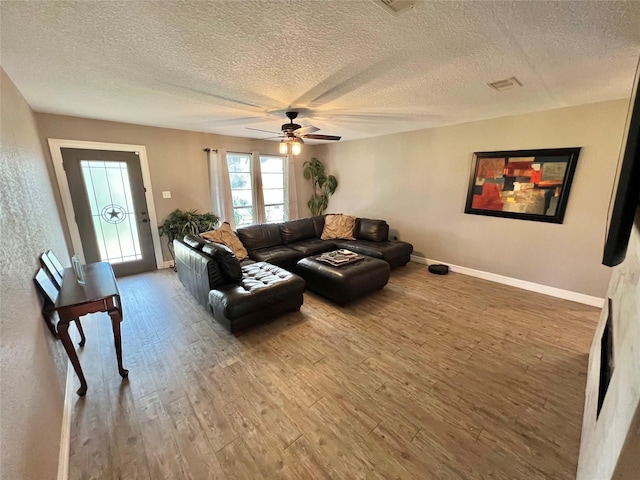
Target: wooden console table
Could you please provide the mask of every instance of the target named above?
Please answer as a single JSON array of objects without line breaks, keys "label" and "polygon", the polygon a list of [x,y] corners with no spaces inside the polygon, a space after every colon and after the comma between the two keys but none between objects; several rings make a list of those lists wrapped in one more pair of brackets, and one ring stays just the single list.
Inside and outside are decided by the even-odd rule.
[{"label": "wooden console table", "polygon": [[65,268],[62,283],[55,307],[59,316],[57,331],[81,384],[76,393],[81,396],[85,395],[87,390],[87,384],[74,347],[68,332],[70,322],[90,313],[107,312],[111,319],[118,369],[120,376],[125,379],[128,375],[128,370],[124,369],[122,362],[121,337],[120,324],[122,320],[122,309],[120,297],[112,267],[108,262],[99,262],[84,266],[86,281],[86,285],[79,285],[73,268]]}]

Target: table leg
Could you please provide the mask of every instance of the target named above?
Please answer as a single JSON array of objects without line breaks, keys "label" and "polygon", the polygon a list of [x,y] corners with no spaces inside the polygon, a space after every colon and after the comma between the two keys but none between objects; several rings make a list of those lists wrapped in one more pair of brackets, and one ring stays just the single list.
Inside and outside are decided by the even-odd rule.
[{"label": "table leg", "polygon": [[71,362],[80,381],[80,387],[77,391],[77,395],[83,396],[86,394],[87,388],[87,384],[74,347],[68,332],[69,325],[69,321],[60,320],[57,326],[58,334]]},{"label": "table leg", "polygon": [[127,378],[129,371],[123,367],[122,357],[121,338],[120,324],[122,319],[121,313],[118,309],[114,309],[107,312],[111,318],[112,322],[112,327],[114,338],[114,342],[116,353],[119,373],[122,378]]},{"label": "table leg", "polygon": [[79,318],[74,320],[75,323],[80,335],[81,339],[80,343],[79,341],[79,346],[82,347],[85,345],[86,341],[85,335]]}]

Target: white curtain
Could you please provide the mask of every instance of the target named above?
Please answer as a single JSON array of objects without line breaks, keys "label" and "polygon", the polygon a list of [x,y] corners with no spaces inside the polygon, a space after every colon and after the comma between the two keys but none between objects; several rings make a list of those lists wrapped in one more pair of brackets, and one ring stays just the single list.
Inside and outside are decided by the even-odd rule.
[{"label": "white curtain", "polygon": [[235,224],[231,190],[227,161],[226,154],[226,150],[218,148],[217,152],[213,150],[208,151],[209,182],[211,201],[211,211],[221,218],[220,223],[225,221],[230,223],[232,229],[235,230]]},{"label": "white curtain", "polygon": [[264,197],[262,191],[262,181],[260,157],[259,152],[252,152],[252,185],[254,217],[256,223],[261,224],[266,223],[265,209],[264,202]]},{"label": "white curtain", "polygon": [[298,218],[298,205],[296,183],[296,179],[294,159],[293,155],[289,154],[285,159],[285,170],[286,174],[285,181],[285,193],[287,200],[285,203],[285,220],[293,220]]}]

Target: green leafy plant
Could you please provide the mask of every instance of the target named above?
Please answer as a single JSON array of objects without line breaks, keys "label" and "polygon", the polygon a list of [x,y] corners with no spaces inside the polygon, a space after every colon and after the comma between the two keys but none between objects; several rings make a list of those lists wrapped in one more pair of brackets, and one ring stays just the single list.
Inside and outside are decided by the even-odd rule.
[{"label": "green leafy plant", "polygon": [[306,161],[303,165],[304,168],[303,173],[305,179],[313,181],[313,193],[307,204],[313,216],[320,215],[328,206],[329,197],[335,193],[338,185],[337,179],[332,175],[325,175],[324,166],[321,161],[314,157],[310,161]]},{"label": "green leafy plant", "polygon": [[195,209],[184,211],[177,208],[167,216],[159,227],[159,233],[168,237],[171,242],[176,238],[180,238],[189,233],[196,234],[214,229],[219,221],[219,217],[212,213],[202,213]]},{"label": "green leafy plant", "polygon": [[175,262],[175,257],[173,247],[173,240],[177,238],[182,239],[185,235],[190,233],[196,235],[203,232],[213,230],[220,220],[218,216],[212,213],[203,213],[195,209],[184,211],[177,208],[167,216],[158,228],[160,235],[167,237],[168,241],[167,246]]}]

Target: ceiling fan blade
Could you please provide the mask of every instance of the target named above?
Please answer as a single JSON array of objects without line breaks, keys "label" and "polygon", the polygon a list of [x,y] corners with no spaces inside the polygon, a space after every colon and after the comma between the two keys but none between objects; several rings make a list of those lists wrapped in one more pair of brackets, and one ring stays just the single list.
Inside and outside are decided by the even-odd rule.
[{"label": "ceiling fan blade", "polygon": [[275,134],[280,134],[280,132],[277,132],[260,129],[253,128],[249,127],[245,127],[246,129],[263,132]]},{"label": "ceiling fan blade", "polygon": [[281,138],[281,136],[273,136],[275,137],[258,138],[253,138],[249,140],[251,141],[268,140],[279,138]]},{"label": "ceiling fan blade", "polygon": [[320,134],[308,134],[306,135],[302,135],[302,137],[310,139],[323,140],[332,140],[337,141],[341,139],[341,136],[324,135]]},{"label": "ceiling fan blade", "polygon": [[312,125],[307,126],[303,127],[294,130],[294,133],[300,136],[310,134],[312,133],[320,130],[319,128]]}]

